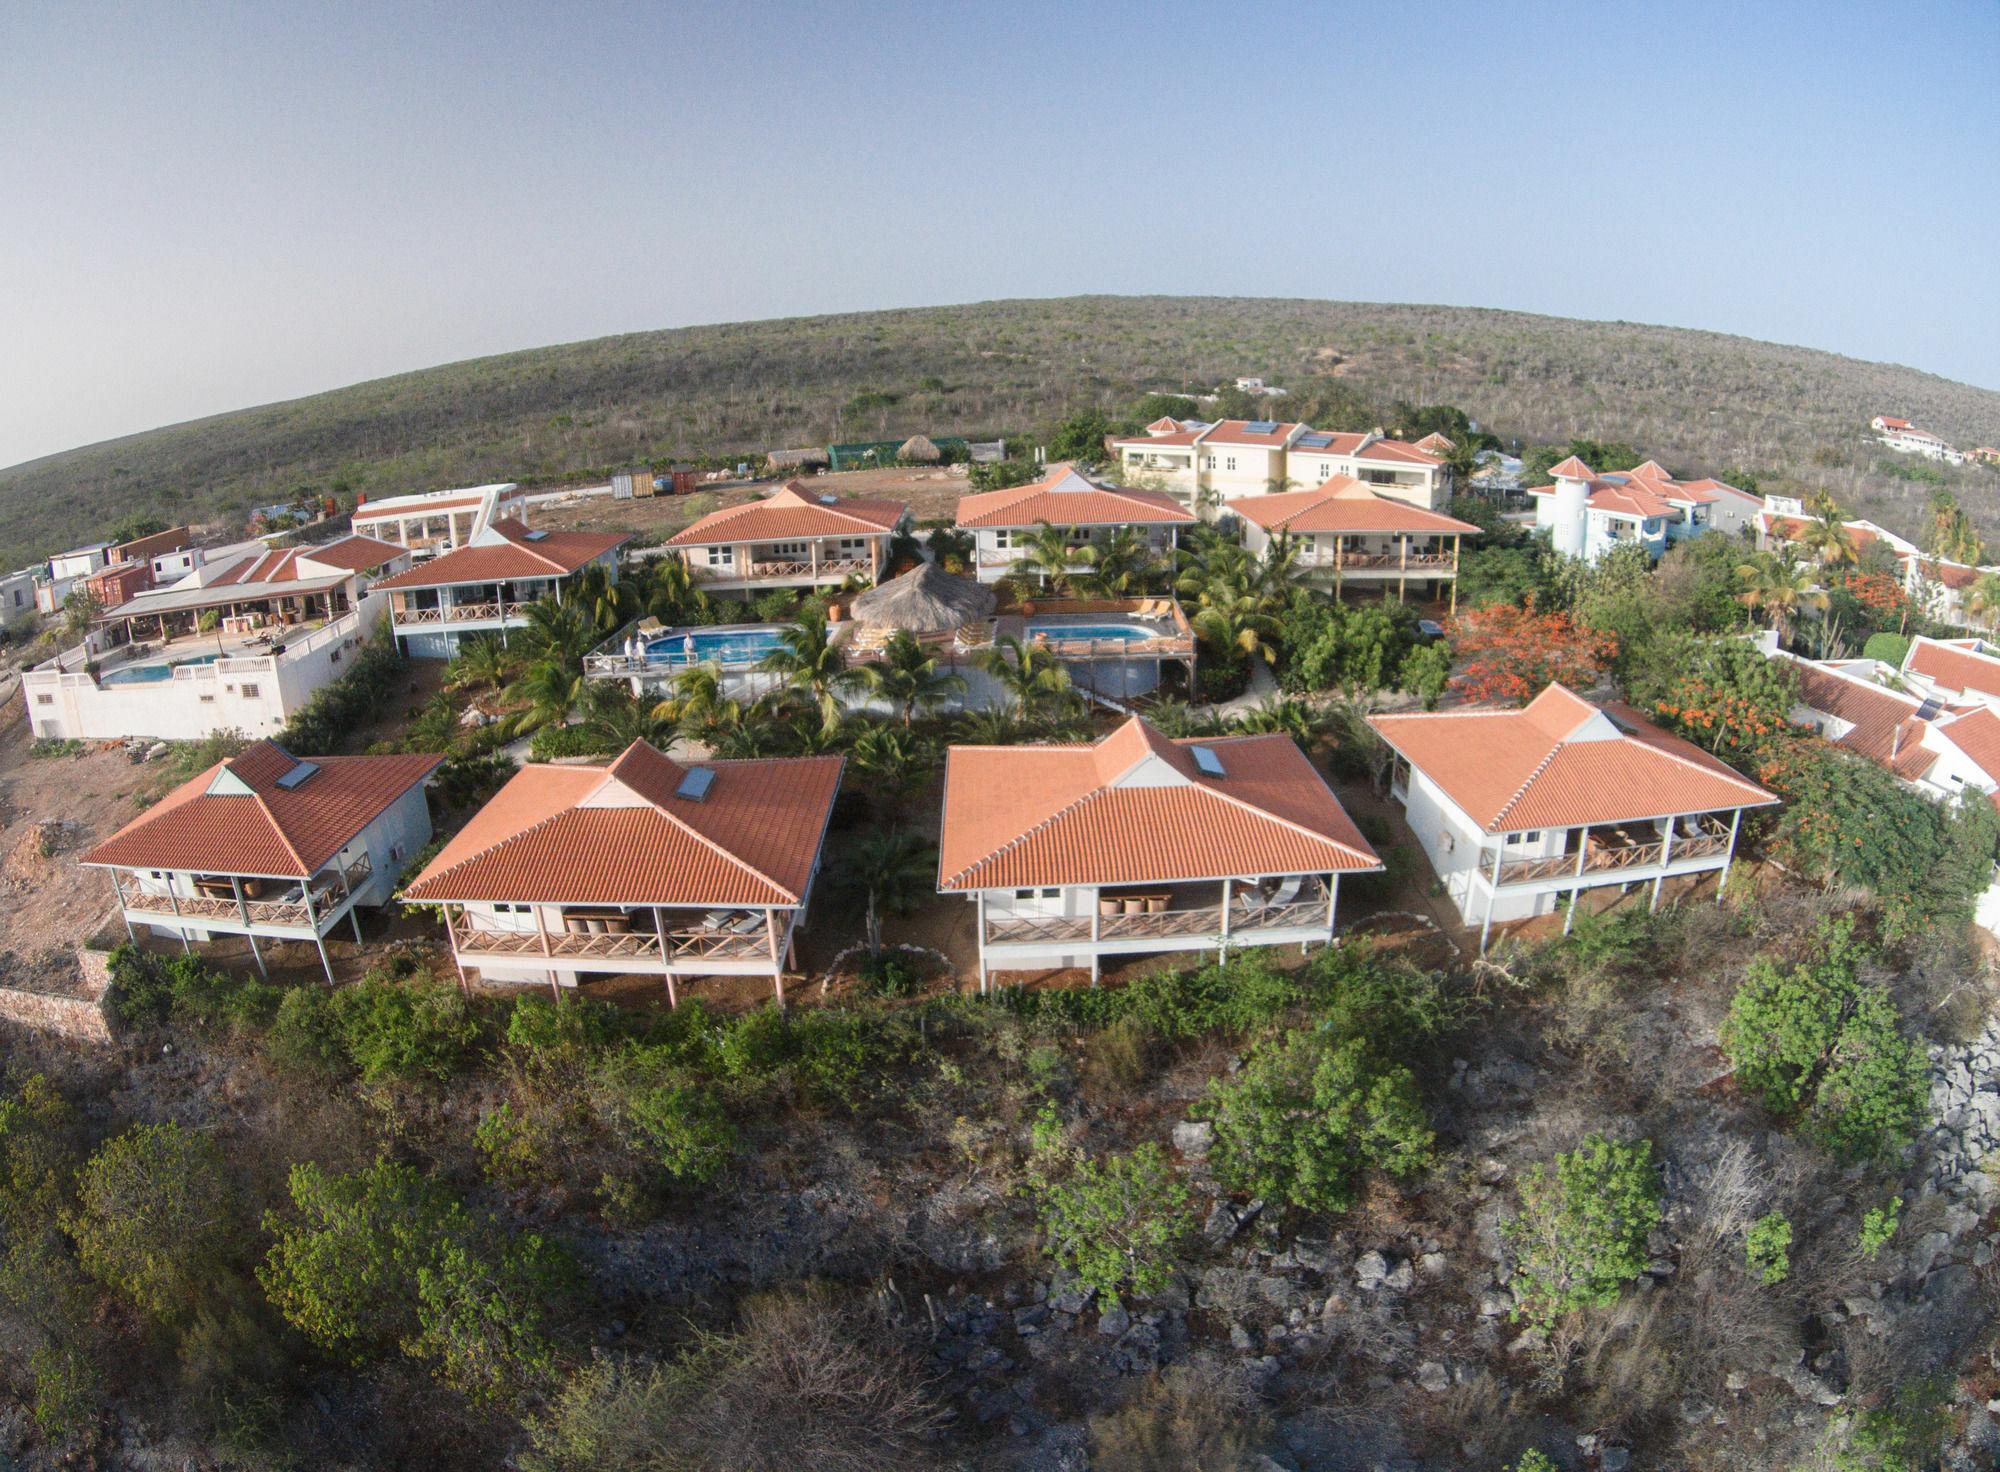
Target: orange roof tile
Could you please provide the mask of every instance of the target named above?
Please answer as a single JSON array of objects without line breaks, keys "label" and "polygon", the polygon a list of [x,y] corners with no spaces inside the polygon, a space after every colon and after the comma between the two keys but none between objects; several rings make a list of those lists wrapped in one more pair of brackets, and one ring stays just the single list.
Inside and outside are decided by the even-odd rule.
[{"label": "orange roof tile", "polygon": [[1430,453],[1448,452],[1457,449],[1456,442],[1440,432],[1432,432],[1413,444],[1415,449]]},{"label": "orange roof tile", "polygon": [[341,568],[351,571],[367,571],[407,554],[404,547],[363,536],[352,536],[323,546],[299,549],[299,556],[314,563]]},{"label": "orange roof tile", "polygon": [[795,479],[767,497],[706,515],[668,540],[668,546],[694,546],[892,532],[908,509],[902,501],[838,499],[838,504],[827,504]]},{"label": "orange roof tile", "polygon": [[954,524],[961,528],[1031,528],[1044,522],[1062,527],[1174,524],[1191,524],[1199,519],[1169,494],[1135,489],[1097,486],[1065,464],[1058,464],[1041,480],[1029,485],[967,495],[960,499]]},{"label": "orange roof tile", "polygon": [[[1170,882],[1380,868],[1379,860],[1306,756],[1282,734],[1171,742],[1136,716],[1095,744],[1015,747],[955,746],[948,751],[940,851],[940,891],[957,892],[994,888]],[[1201,775],[1188,748],[1193,746],[1208,746],[1225,768],[1220,779]]]},{"label": "orange roof tile", "polygon": [[1185,428],[1168,432],[1150,433],[1140,437],[1117,439],[1112,442],[1116,447],[1127,448],[1190,447],[1197,443],[1205,431]]},{"label": "orange roof tile", "polygon": [[1572,455],[1551,468],[1550,475],[1557,479],[1571,479],[1592,480],[1596,478],[1595,473],[1579,457]]},{"label": "orange roof tile", "polygon": [[[2000,714],[1984,706],[1940,723],[1938,730],[1973,761],[1995,784],[2000,784]],[[2000,792],[1996,792],[1996,802],[2000,802]]]},{"label": "orange roof tile", "polygon": [[[1290,453],[1305,456],[1318,455],[1330,458],[1351,458],[1437,466],[1442,463],[1438,457],[1427,452],[1422,446],[1381,437],[1367,444],[1368,435],[1356,432],[1322,432],[1307,430],[1290,447]],[[1324,437],[1326,444],[1311,443],[1315,437]]]},{"label": "orange roof tile", "polygon": [[630,541],[631,536],[560,530],[533,533],[519,520],[510,518],[497,521],[474,541],[372,585],[380,591],[546,578],[573,574],[598,557]]},{"label": "orange roof tile", "polygon": [[700,763],[716,773],[704,800],[680,797],[676,791],[689,769],[639,741],[607,767],[527,766],[517,773],[404,891],[413,901],[575,904],[798,906],[810,887],[845,760],[838,756]]},{"label": "orange roof tile", "polygon": [[276,781],[300,764],[275,743],[266,739],[193,778],[81,858],[85,865],[303,879],[314,873],[445,759],[434,754],[311,758],[320,770],[292,790],[279,787]]},{"label": "orange roof tile", "polygon": [[1780,801],[1701,749],[1663,731],[1623,704],[1593,705],[1554,683],[1522,710],[1468,711],[1370,717],[1368,724],[1486,832],[1496,833],[1629,821],[1705,811],[1770,805]]},{"label": "orange roof tile", "polygon": [[1945,689],[2000,697],[2000,658],[1980,652],[1981,640],[1939,641],[1924,635],[1913,638],[1903,665],[1904,670],[1926,677]]},{"label": "orange roof tile", "polygon": [[1672,517],[1677,509],[1663,499],[1656,488],[1640,482],[1623,483],[1600,481],[1594,483],[1588,498],[1592,509],[1648,518]]},{"label": "orange roof tile", "polygon": [[1974,585],[1982,574],[1982,569],[1953,562],[1907,557],[1902,560],[1906,563],[1914,563],[1920,576],[1949,588],[1962,591]]},{"label": "orange roof tile", "polygon": [[1925,723],[1914,719],[1923,702],[1917,699],[1807,661],[1792,660],[1799,675],[1799,702],[1817,713],[1848,723],[1852,728],[1833,743],[1893,769],[1913,781],[1934,763],[1937,755],[1921,746]]},{"label": "orange roof tile", "polygon": [[1228,510],[1268,530],[1297,533],[1418,532],[1437,534],[1479,535],[1479,527],[1381,494],[1351,477],[1339,474],[1313,490],[1237,499],[1228,502]]},{"label": "orange roof tile", "polygon": [[[1221,420],[1201,434],[1201,443],[1208,445],[1236,445],[1260,448],[1281,448],[1286,445],[1293,432],[1302,427],[1295,422],[1261,421],[1239,420]],[[1258,422],[1275,424],[1273,431],[1266,433],[1249,433],[1247,425]]]}]

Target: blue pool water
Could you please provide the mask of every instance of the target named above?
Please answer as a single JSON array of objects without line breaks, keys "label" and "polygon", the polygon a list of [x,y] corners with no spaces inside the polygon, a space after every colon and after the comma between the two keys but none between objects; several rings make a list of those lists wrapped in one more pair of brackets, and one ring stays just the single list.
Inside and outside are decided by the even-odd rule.
[{"label": "blue pool water", "polygon": [[173,669],[181,665],[210,664],[221,658],[221,654],[208,654],[168,664],[163,663],[124,668],[104,674],[99,682],[104,685],[162,682],[171,679]]},{"label": "blue pool water", "polygon": [[1121,640],[1127,642],[1159,637],[1151,630],[1139,626],[1111,624],[1086,624],[1030,619],[1026,625],[1030,633],[1043,635],[1053,640]]},{"label": "blue pool water", "polygon": [[[719,626],[676,631],[650,641],[646,647],[650,662],[679,666],[713,662],[724,666],[754,664],[780,645],[782,629],[774,627]],[[692,637],[693,649],[691,655],[685,646],[688,635]]]}]

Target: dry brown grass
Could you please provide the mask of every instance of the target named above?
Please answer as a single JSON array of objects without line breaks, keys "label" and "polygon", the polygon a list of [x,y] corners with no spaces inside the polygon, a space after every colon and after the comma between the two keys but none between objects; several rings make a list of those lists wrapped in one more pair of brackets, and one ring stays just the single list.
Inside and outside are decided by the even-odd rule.
[{"label": "dry brown grass", "polygon": [[1092,1468],[1099,1472],[1250,1472],[1260,1458],[1260,1448],[1271,1433],[1271,1422],[1255,1390],[1237,1369],[1205,1357],[1175,1366],[1149,1380],[1134,1399],[1117,1412],[1094,1420]]}]

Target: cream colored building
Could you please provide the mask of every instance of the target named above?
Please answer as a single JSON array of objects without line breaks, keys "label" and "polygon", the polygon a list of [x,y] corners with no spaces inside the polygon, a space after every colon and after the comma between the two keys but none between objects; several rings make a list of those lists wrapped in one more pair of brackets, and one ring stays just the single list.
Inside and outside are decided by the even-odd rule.
[{"label": "cream colored building", "polygon": [[1366,434],[1320,432],[1300,423],[1234,420],[1203,424],[1163,419],[1148,425],[1143,435],[1113,442],[1127,481],[1166,489],[1190,506],[1206,511],[1239,499],[1319,486],[1338,476],[1347,476],[1379,493],[1431,511],[1447,505],[1452,493],[1450,469],[1441,458],[1372,430]]}]

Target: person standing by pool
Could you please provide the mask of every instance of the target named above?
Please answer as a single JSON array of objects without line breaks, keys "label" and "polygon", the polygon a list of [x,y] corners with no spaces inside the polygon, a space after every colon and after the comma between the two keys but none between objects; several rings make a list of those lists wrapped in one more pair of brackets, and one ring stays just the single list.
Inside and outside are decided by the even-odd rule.
[{"label": "person standing by pool", "polygon": [[684,634],[682,644],[682,650],[685,662],[692,664],[695,660],[697,646],[694,635],[691,631]]}]

